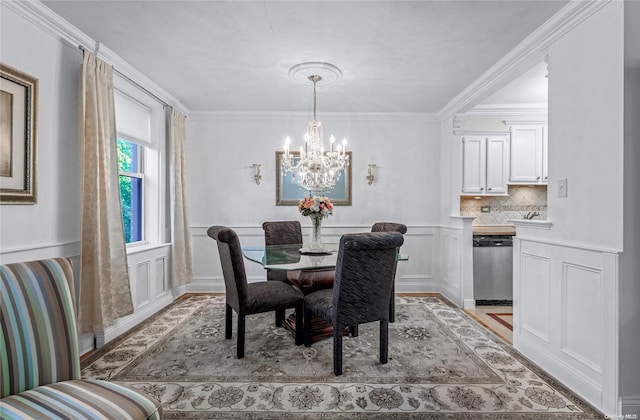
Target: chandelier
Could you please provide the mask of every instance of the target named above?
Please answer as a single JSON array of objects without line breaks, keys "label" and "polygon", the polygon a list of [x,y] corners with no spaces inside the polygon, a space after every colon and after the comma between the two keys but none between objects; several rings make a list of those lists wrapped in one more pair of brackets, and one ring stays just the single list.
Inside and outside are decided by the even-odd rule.
[{"label": "chandelier", "polygon": [[316,117],[317,105],[316,84],[323,79],[320,75],[312,74],[307,77],[313,84],[313,121],[308,122],[307,131],[304,137],[305,145],[300,147],[299,156],[290,152],[291,139],[286,137],[281,162],[284,173],[291,172],[298,176],[298,185],[312,194],[320,194],[329,192],[334,188],[342,173],[349,163],[349,157],[346,151],[346,139],[343,139],[342,144],[335,144],[335,136],[330,136],[330,148],[325,151],[322,124]]}]

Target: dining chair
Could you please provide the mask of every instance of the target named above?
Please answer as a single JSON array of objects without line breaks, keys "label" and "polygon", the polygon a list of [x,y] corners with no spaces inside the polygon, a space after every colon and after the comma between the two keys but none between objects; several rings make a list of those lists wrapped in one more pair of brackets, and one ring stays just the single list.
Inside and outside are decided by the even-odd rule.
[{"label": "dining chair", "polygon": [[[371,232],[398,232],[404,235],[407,231],[407,226],[403,224],[399,223],[389,222],[377,222],[372,225]],[[395,280],[397,264],[397,260],[393,272],[393,282],[391,298],[389,304],[389,322],[395,322]],[[399,247],[397,251],[399,252]]]},{"label": "dining chair", "polygon": [[[232,321],[233,309],[237,314],[237,359],[244,358],[245,330],[245,319],[247,315],[294,308],[301,314],[303,310],[303,295],[300,290],[285,282],[277,281],[247,282],[244,262],[239,239],[235,231],[223,226],[211,226],[206,233],[217,242],[218,249],[224,278],[226,295],[225,318],[225,338],[229,340],[232,336]],[[303,338],[303,332],[302,318],[297,316],[295,340],[296,345],[302,344]]]},{"label": "dining chair", "polygon": [[400,232],[371,232],[348,234],[341,236],[336,266],[334,288],[320,290],[309,294],[304,297],[305,344],[306,348],[311,346],[312,338],[310,324],[312,316],[319,316],[333,325],[333,366],[335,375],[342,375],[342,344],[344,327],[379,321],[379,360],[384,365],[388,360],[388,326],[389,314],[388,305],[392,288],[392,276],[396,260],[397,249],[402,245],[404,239]]},{"label": "dining chair", "polygon": [[[276,245],[300,244],[302,247],[303,240],[301,226],[300,222],[296,221],[269,221],[263,223],[262,227],[265,235],[265,246]],[[294,278],[299,275],[299,271],[288,271],[282,270],[266,269],[267,280],[283,281],[287,282],[289,278]],[[280,327],[285,318],[285,309],[275,311],[275,325]]]},{"label": "dining chair", "polygon": [[[273,280],[290,281],[300,287],[304,294],[320,289],[333,287],[334,276],[334,268],[320,268],[316,269],[308,269],[293,271],[275,270],[267,269],[267,280]],[[301,224],[297,221],[271,221],[264,222],[262,226],[265,233],[265,246],[276,245],[303,244]]]}]

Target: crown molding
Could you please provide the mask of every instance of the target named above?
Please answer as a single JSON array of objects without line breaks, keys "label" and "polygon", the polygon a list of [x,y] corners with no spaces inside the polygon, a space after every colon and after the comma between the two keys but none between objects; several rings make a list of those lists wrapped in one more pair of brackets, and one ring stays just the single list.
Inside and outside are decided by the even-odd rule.
[{"label": "crown molding", "polygon": [[545,103],[534,103],[526,104],[480,104],[460,115],[467,116],[547,116],[548,112],[548,105]]},{"label": "crown molding", "polygon": [[509,127],[513,125],[517,125],[522,126],[522,125],[529,126],[543,126],[547,125],[547,121],[540,121],[518,120],[505,120],[502,122],[506,125],[505,126]]},{"label": "crown molding", "polygon": [[457,136],[506,136],[511,133],[508,131],[494,131],[472,130],[453,130],[453,134]]},{"label": "crown molding", "polygon": [[[299,119],[306,120],[313,118],[309,112],[290,111],[214,111],[192,111],[189,115],[190,121],[199,120],[268,120]],[[346,120],[350,121],[363,120],[367,121],[378,120],[395,120],[399,121],[416,120],[421,120],[427,122],[440,122],[440,117],[434,113],[405,113],[355,112],[323,112],[319,119],[323,121],[335,121]]]},{"label": "crown molding", "polygon": [[1,5],[8,8],[43,30],[66,45],[78,50],[82,48],[93,52],[100,58],[112,65],[115,70],[162,101],[186,114],[191,113],[178,99],[161,87],[108,48],[93,39],[54,12],[39,1],[2,0]]},{"label": "crown molding", "polygon": [[548,47],[613,0],[571,0],[568,4],[532,33],[488,70],[454,98],[437,113],[442,119],[450,117],[472,106],[493,88],[502,84],[507,77],[514,74],[522,66],[534,61],[542,62]]}]

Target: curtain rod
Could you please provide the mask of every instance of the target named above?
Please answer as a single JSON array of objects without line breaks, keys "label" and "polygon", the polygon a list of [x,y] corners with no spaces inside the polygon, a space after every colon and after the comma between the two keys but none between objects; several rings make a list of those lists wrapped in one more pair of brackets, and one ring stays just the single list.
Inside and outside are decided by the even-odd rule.
[{"label": "curtain rod", "polygon": [[[162,104],[164,108],[168,107],[173,108],[173,106],[167,103],[152,92],[150,91],[139,83],[129,77],[110,64],[114,72],[127,81],[143,91],[155,99]],[[97,56],[101,45],[100,43],[96,43],[95,55]],[[82,51],[86,51],[84,50],[90,51],[86,47],[82,45],[78,45],[78,48]]]}]

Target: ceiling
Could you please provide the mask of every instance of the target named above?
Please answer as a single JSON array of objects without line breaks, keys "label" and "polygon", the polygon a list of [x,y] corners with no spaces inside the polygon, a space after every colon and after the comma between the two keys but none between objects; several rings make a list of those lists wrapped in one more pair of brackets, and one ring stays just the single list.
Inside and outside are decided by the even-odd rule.
[{"label": "ceiling", "polygon": [[[342,69],[342,79],[327,88],[318,83],[318,112],[407,112],[436,113],[452,99],[565,5],[567,1],[485,0],[463,1],[191,1],[70,1],[44,0],[44,4],[96,41],[103,44],[174,96],[190,111],[304,111],[312,109],[312,87],[294,81],[287,75],[292,66],[306,61],[328,62]],[[535,102],[513,91],[508,100],[518,102]]]}]

